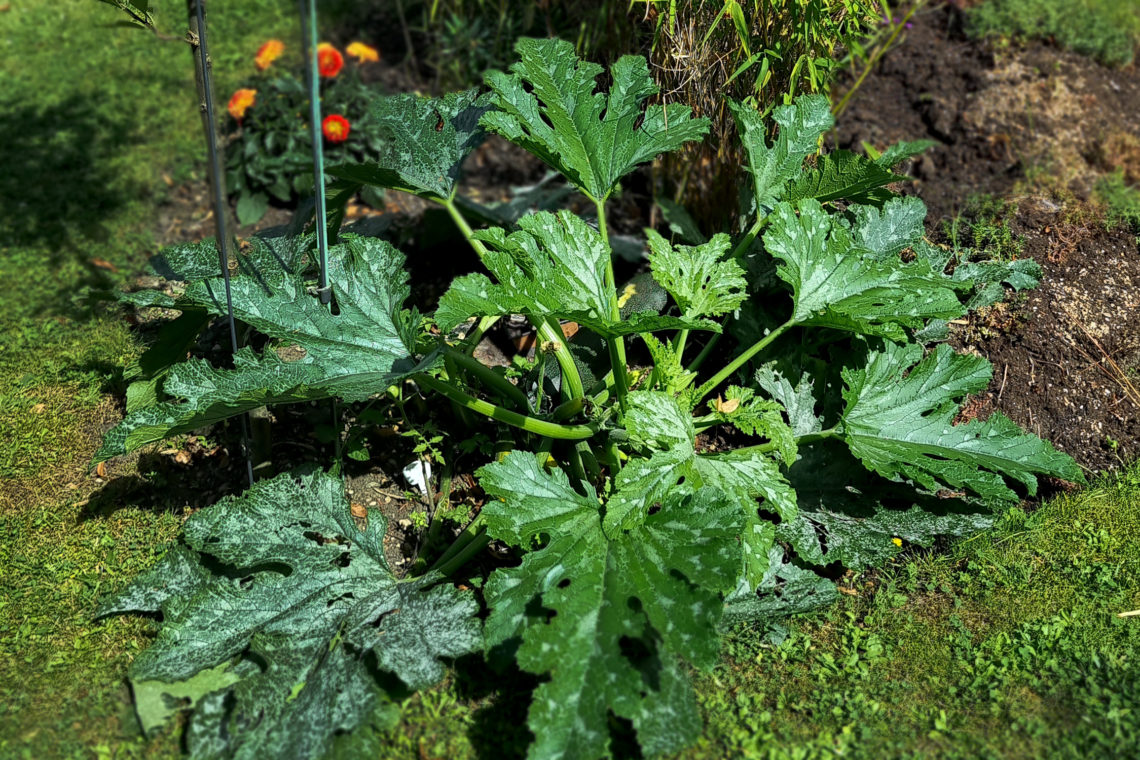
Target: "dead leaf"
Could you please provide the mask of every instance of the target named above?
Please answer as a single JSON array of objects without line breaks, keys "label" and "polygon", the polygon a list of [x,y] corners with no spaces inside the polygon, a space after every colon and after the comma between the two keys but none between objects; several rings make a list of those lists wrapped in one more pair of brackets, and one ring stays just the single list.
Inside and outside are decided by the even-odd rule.
[{"label": "dead leaf", "polygon": [[119,271],[115,265],[105,259],[97,258],[92,258],[91,263],[94,267],[115,273]]},{"label": "dead leaf", "polygon": [[96,466],[96,475],[101,478],[106,478],[107,475],[105,462],[99,462]]},{"label": "dead leaf", "polygon": [[174,181],[172,177],[167,173],[163,173],[161,176],[163,181],[166,185],[171,187],[174,185]]},{"label": "dead leaf", "polygon": [[191,459],[191,456],[189,452],[183,450],[179,450],[174,456],[175,461],[179,464],[185,465],[190,463]]},{"label": "dead leaf", "polygon": [[724,414],[730,414],[738,409],[740,405],[740,399],[736,398],[725,401],[718,396],[713,403],[714,411]]},{"label": "dead leaf", "polygon": [[42,414],[45,410],[47,406],[43,403],[37,403],[31,407],[30,411],[35,414]]},{"label": "dead leaf", "polygon": [[350,513],[358,529],[362,531],[366,530],[368,523],[368,512],[366,507],[360,503],[352,502],[350,505]]}]

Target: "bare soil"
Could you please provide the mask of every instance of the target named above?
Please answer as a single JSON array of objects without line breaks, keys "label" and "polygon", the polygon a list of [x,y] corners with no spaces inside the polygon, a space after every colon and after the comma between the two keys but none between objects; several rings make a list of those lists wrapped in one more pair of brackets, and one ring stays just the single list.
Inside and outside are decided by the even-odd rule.
[{"label": "bare soil", "polygon": [[1021,256],[1034,258],[1045,272],[1039,289],[971,317],[968,324],[955,326],[951,341],[956,348],[985,355],[995,365],[991,387],[971,405],[971,413],[984,417],[997,408],[1025,428],[1049,440],[1091,471],[1114,468],[1140,454],[1140,376],[1140,248],[1133,230],[1108,230],[1091,191],[1098,176],[1120,167],[1129,176],[1140,177],[1140,72],[1135,68],[1113,69],[1042,43],[998,53],[962,35],[962,14],[946,6],[921,15],[904,41],[867,80],[839,121],[839,146],[859,150],[865,141],[880,149],[899,140],[932,139],[937,144],[909,169],[917,180],[909,190],[922,197],[929,207],[928,234],[933,240],[945,241],[944,223],[966,207],[969,196],[984,193],[1012,200],[1017,206],[1009,231],[1025,240]]}]

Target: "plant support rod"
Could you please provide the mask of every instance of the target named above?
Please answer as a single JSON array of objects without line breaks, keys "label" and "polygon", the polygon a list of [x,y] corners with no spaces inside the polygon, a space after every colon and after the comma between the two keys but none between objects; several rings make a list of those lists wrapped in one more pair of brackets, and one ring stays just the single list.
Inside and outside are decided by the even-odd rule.
[{"label": "plant support rod", "polygon": [[[226,204],[224,185],[224,176],[218,151],[216,121],[212,89],[211,64],[208,51],[205,15],[205,0],[188,0],[193,4],[191,39],[197,56],[196,71],[207,142],[210,180],[213,197],[219,265],[223,276],[229,333],[232,353],[236,354],[238,350],[238,339],[233,304],[229,262],[232,252],[232,243],[227,225],[228,211]],[[250,452],[250,436],[248,415],[241,414],[242,446],[245,454],[247,474],[250,485],[254,482],[253,464]]]},{"label": "plant support rod", "polygon": [[320,277],[318,293],[321,303],[327,305],[331,303],[331,290],[328,283],[328,241],[327,218],[319,85],[318,45],[316,0],[299,0],[300,12],[302,23],[302,49],[306,51],[306,67],[310,112],[310,127],[314,180],[315,222],[316,237],[320,267]]}]

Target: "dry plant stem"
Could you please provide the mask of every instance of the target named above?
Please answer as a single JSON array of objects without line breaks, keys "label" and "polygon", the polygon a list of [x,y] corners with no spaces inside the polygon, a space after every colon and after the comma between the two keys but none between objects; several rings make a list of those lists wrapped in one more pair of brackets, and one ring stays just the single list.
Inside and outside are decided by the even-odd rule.
[{"label": "dry plant stem", "polygon": [[570,440],[583,440],[591,437],[597,433],[597,425],[564,425],[550,422],[514,412],[503,407],[473,397],[456,387],[426,374],[417,374],[413,378],[418,385],[435,391],[464,408],[507,424],[547,438]]},{"label": "dry plant stem", "polygon": [[[1097,339],[1070,313],[1070,317],[1081,331],[1093,344],[1103,356],[1103,363],[1095,360],[1084,351],[1077,347],[1080,352],[1092,363],[1098,366],[1105,375],[1122,389],[1125,395],[1136,407],[1140,409],[1140,391],[1131,380],[1127,374],[1103,347]],[[1111,368],[1111,372],[1105,365]]]},{"label": "dry plant stem", "polygon": [[894,44],[914,14],[923,3],[917,1],[904,17],[894,28],[891,34],[883,45],[877,48],[875,52],[869,60],[854,84],[850,87],[833,110],[833,114],[836,118],[844,111],[853,95],[857,92],[869,74],[885,54]]},{"label": "dry plant stem", "polygon": [[[536,327],[541,343],[548,343],[554,346],[555,357],[559,364],[563,378],[563,388],[571,399],[581,397],[584,392],[579,372],[565,343],[565,338],[560,329],[538,318],[531,318],[532,325]],[[465,238],[482,261],[486,258],[487,251],[483,243],[474,237],[474,232],[450,198],[443,205]]]},{"label": "dry plant stem", "polygon": [[[616,396],[623,413],[627,406],[628,384],[626,355],[624,341],[621,336],[614,336],[606,340],[610,356],[615,382]],[[616,285],[605,213],[605,200],[594,200],[597,211],[598,227],[607,251],[605,277],[605,284],[610,296],[611,318],[616,322],[622,318],[616,290]]]}]

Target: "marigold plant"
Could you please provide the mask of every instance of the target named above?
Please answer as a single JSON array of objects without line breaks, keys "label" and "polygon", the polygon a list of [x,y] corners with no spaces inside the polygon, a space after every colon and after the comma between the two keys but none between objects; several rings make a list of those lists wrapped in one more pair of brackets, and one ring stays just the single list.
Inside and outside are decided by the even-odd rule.
[{"label": "marigold plant", "polygon": [[345,141],[350,133],[350,123],[346,118],[338,114],[333,114],[326,117],[322,122],[322,132],[325,138],[331,142],[338,143]]},{"label": "marigold plant", "polygon": [[[246,86],[256,85],[260,91],[257,108],[245,114],[253,100],[242,101],[235,96],[230,109],[236,122],[229,122],[233,131],[227,144],[227,182],[230,193],[237,198],[237,218],[245,225],[261,219],[272,201],[287,205],[312,192],[311,136],[307,119],[301,115],[308,112],[309,95],[302,67],[306,61],[297,60],[294,67],[281,68],[277,63],[272,75],[251,77]],[[363,159],[377,138],[366,117],[380,92],[376,85],[364,83],[359,75],[359,66],[380,56],[375,48],[358,41],[348,47],[348,58],[333,45],[326,43],[318,46],[319,95],[322,115],[336,114],[335,118],[318,120],[323,132],[326,157],[331,163],[349,163]],[[262,44],[254,57],[255,66],[262,71],[283,53],[285,45],[276,39]],[[255,93],[251,89],[238,92]]]},{"label": "marigold plant", "polygon": [[261,45],[256,54],[255,59],[255,65],[259,71],[264,71],[276,60],[280,57],[284,50],[284,43],[276,39],[270,39]]},{"label": "marigold plant", "polygon": [[340,73],[344,65],[344,59],[342,53],[329,43],[320,43],[317,49],[318,69],[320,76],[327,78],[334,78]]},{"label": "marigold plant", "polygon": [[253,106],[256,100],[257,89],[242,88],[234,92],[228,103],[227,108],[231,116],[240,123],[249,108]]},{"label": "marigold plant", "polygon": [[375,48],[358,41],[348,44],[345,52],[350,56],[356,58],[360,63],[371,62],[379,62],[379,51]]}]

